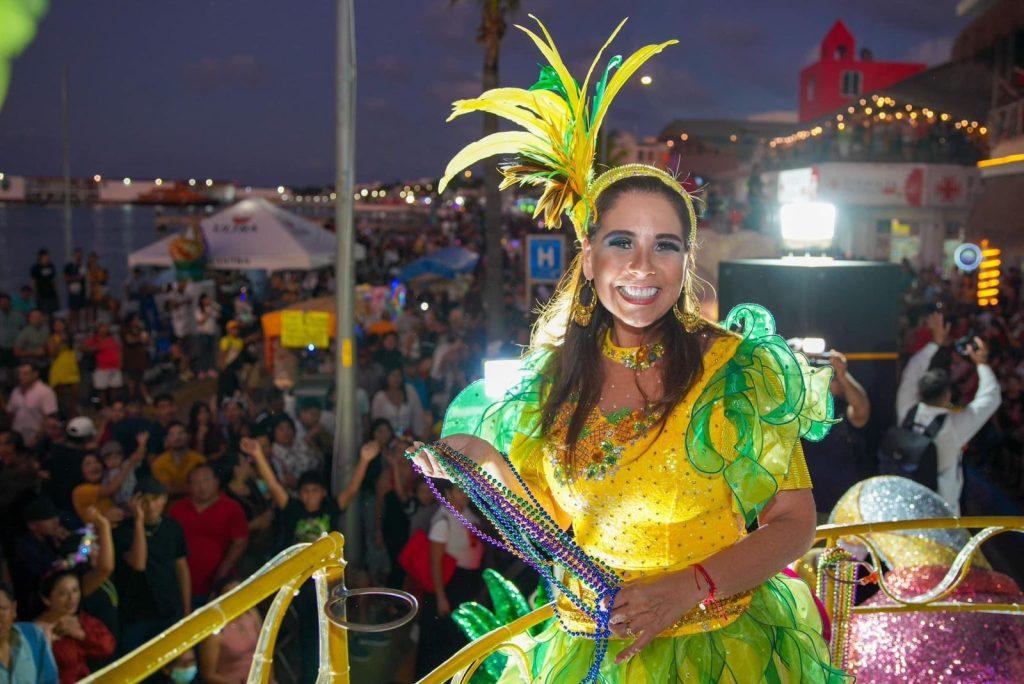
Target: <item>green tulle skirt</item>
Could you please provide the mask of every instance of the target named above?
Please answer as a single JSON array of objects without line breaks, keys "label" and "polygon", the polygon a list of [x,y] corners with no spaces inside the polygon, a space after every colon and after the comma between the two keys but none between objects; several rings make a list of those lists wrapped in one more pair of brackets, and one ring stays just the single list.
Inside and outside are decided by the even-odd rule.
[{"label": "green tulle skirt", "polygon": [[[657,639],[627,662],[616,666],[614,657],[629,645],[629,641],[613,639],[601,666],[601,682],[605,684],[733,683],[738,684],[770,683],[843,683],[852,681],[852,677],[831,666],[827,646],[822,637],[821,620],[808,588],[801,580],[779,575],[765,583],[755,592],[745,613],[726,627],[712,632]],[[595,647],[594,640],[567,635],[554,620],[543,632],[533,637],[522,635],[516,643],[525,652],[525,660],[510,656],[499,684],[534,682],[546,684],[568,684],[582,681],[590,667]]]}]

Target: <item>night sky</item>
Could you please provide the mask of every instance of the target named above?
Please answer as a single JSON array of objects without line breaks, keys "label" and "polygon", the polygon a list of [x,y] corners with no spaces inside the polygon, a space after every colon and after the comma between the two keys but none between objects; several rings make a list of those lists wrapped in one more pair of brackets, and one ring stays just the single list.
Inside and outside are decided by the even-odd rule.
[{"label": "night sky", "polygon": [[[16,174],[60,175],[60,70],[70,64],[72,87],[72,174],[80,176],[211,177],[261,185],[332,183],[334,174],[333,125],[334,1],[213,0],[177,2],[114,0],[54,0],[33,44],[14,62],[11,88],[0,116],[0,171]],[[964,21],[954,14],[955,0],[786,0],[614,2],[607,0],[524,0],[513,22],[529,24],[528,11],[546,22],[574,74],[582,74],[594,53],[620,18],[630,16],[611,53],[627,53],[646,43],[677,37],[682,43],[655,57],[649,69],[654,85],[627,87],[611,110],[610,126],[652,136],[673,118],[738,117],[795,111],[798,70],[812,59],[820,39],[836,19],[844,19],[862,46],[870,47],[878,60],[943,61]],[[453,8],[447,0],[357,0],[358,118],[357,178],[365,182],[439,175],[451,154],[481,132],[478,115],[444,125],[451,100],[478,94],[483,50],[474,42],[479,16],[478,2],[463,0]],[[539,55],[522,32],[510,28],[502,47],[502,84],[527,86],[535,80]]]}]

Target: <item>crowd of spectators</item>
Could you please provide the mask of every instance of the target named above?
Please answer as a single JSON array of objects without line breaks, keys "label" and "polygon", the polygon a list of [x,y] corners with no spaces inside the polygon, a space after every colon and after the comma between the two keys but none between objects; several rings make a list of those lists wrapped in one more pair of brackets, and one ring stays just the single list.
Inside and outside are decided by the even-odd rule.
[{"label": "crowd of spectators", "polygon": [[999,385],[1000,402],[993,416],[986,421],[964,448],[964,465],[973,469],[1009,497],[1024,503],[1024,321],[1021,270],[1016,267],[1009,268],[1001,282],[997,306],[977,306],[970,277],[956,272],[945,277],[935,269],[921,269],[917,271],[904,264],[906,291],[906,313],[902,320],[902,352],[910,359],[936,338],[935,314],[939,314],[948,330],[927,365],[932,369],[942,369],[949,377],[952,406],[969,406],[978,393],[980,377],[970,351],[964,346],[975,338],[980,339],[987,351],[986,363]]},{"label": "crowd of spectators", "polygon": [[[27,285],[15,298],[0,292],[0,544],[0,657],[6,638],[15,656],[0,662],[12,681],[74,681],[152,638],[182,617],[232,588],[282,549],[340,528],[343,511],[354,508],[361,513],[364,554],[350,569],[353,579],[436,594],[431,620],[449,625],[446,632],[429,623],[416,628],[444,657],[460,639],[447,617],[463,595],[445,596],[446,583],[423,587],[410,578],[398,559],[418,531],[421,568],[447,554],[457,558],[459,572],[479,577],[483,555],[476,540],[440,512],[426,483],[416,477],[401,452],[414,440],[431,439],[450,399],[479,374],[486,349],[479,295],[466,286],[472,276],[439,288],[412,291],[403,312],[385,311],[360,323],[358,412],[366,443],[352,458],[351,478],[334,489],[332,397],[305,397],[266,365],[258,315],[265,311],[332,291],[331,273],[274,273],[260,293],[241,277],[219,279],[211,286],[185,281],[157,287],[147,273],[133,272],[121,294],[112,286],[97,257],[77,251],[61,272],[41,249]],[[261,613],[252,610],[157,675],[171,681],[243,682],[256,645]],[[369,256],[359,266],[364,282],[389,283],[399,268],[420,253],[461,242],[467,222],[455,215],[443,219],[426,241],[423,231],[398,236],[362,235]],[[312,682],[317,661],[315,596],[305,587],[293,602],[297,633],[281,679]],[[352,659],[367,658],[380,641],[352,639]],[[509,310],[510,338],[524,340],[525,318]],[[311,367],[330,370],[332,351],[319,350]]]},{"label": "crowd of spectators", "polygon": [[[134,271],[119,298],[97,257],[77,252],[60,274],[42,249],[25,288],[14,297],[0,293],[0,537],[0,656],[13,643],[6,667],[13,681],[73,681],[148,640],[191,611],[230,590],[283,548],[340,528],[343,511],[359,511],[364,552],[350,568],[350,578],[415,591],[423,600],[409,667],[422,676],[458,647],[460,637],[449,616],[461,601],[480,597],[482,567],[509,565],[510,559],[487,551],[436,500],[402,455],[411,443],[438,435],[446,406],[461,389],[481,375],[484,357],[516,354],[528,337],[528,314],[516,304],[517,248],[526,225],[515,224],[507,253],[506,342],[486,344],[479,290],[471,278],[408,292],[404,307],[362,319],[359,330],[357,411],[364,438],[342,483],[333,459],[333,399],[303,394],[265,366],[260,313],[333,290],[331,273],[276,273],[260,293],[241,277],[218,280],[212,288],[185,281],[158,288],[144,273]],[[1024,355],[1020,271],[1009,271],[1000,306],[978,309],[965,282],[907,268],[903,345],[908,357],[930,341],[926,315],[940,306],[950,324],[949,341],[977,335],[987,342],[989,363],[1002,386],[1002,406],[968,446],[968,459],[1018,495],[1024,494]],[[367,258],[360,263],[360,282],[388,284],[407,261],[437,248],[457,244],[480,249],[469,212],[445,215],[419,232],[362,232]],[[261,615],[251,610],[158,674],[168,681],[241,682],[254,653]],[[311,681],[318,660],[314,594],[307,586],[293,602],[297,636],[284,680]],[[867,421],[861,388],[851,376],[833,387],[853,432]],[[956,402],[968,403],[978,382],[971,360],[946,352]],[[388,640],[358,637],[349,640],[352,660],[364,659]],[[321,349],[299,365],[330,370],[332,351]],[[445,494],[453,506],[472,516],[466,498],[450,488]],[[845,359],[832,361],[846,378]]]}]

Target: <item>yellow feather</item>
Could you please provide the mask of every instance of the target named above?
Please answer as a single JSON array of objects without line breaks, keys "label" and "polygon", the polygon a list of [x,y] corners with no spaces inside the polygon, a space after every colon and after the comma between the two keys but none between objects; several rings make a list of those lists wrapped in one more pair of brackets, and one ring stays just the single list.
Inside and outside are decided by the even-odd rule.
[{"label": "yellow feather", "polygon": [[453,103],[453,111],[447,121],[450,121],[461,115],[475,111],[481,111],[494,114],[521,126],[531,133],[539,137],[549,138],[551,134],[551,126],[530,111],[510,103],[497,100],[484,100],[478,99],[460,100]]},{"label": "yellow feather", "polygon": [[629,78],[647,61],[653,56],[661,52],[664,48],[679,43],[674,39],[658,44],[648,45],[638,50],[629,57],[613,75],[606,88],[604,96],[599,109],[594,116],[592,130],[596,132],[599,128],[610,104]]},{"label": "yellow feather", "polygon": [[446,167],[444,176],[440,181],[438,187],[438,194],[442,193],[452,178],[467,167],[484,159],[501,154],[519,154],[525,151],[538,151],[546,152],[550,150],[550,145],[547,141],[527,132],[519,131],[493,133],[467,145],[454,156]]},{"label": "yellow feather", "polygon": [[518,24],[515,26],[528,35],[555,71],[559,78],[567,95],[570,108],[574,113],[578,109],[580,95],[579,90],[562,60],[551,38],[542,22],[533,15],[528,15],[537,22],[548,41],[547,43],[527,28]]},{"label": "yellow feather", "polygon": [[571,117],[571,113],[565,100],[552,91],[544,90],[530,91],[520,88],[503,87],[486,91],[474,99],[478,100],[499,101],[507,102],[530,110],[538,116],[548,122],[562,122]]}]

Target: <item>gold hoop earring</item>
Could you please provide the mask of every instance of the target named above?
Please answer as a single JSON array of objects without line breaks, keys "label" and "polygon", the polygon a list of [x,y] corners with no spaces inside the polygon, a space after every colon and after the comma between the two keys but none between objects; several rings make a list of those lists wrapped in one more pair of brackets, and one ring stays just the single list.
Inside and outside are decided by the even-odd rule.
[{"label": "gold hoop earring", "polygon": [[681,310],[678,300],[673,306],[672,311],[674,315],[688,333],[694,333],[700,330],[704,325],[704,321],[699,312],[699,306],[692,291],[689,278],[687,278],[683,291],[683,296],[681,299],[683,305]]},{"label": "gold hoop earring", "polygon": [[[597,304],[598,298],[592,281],[588,280],[578,288],[575,294],[572,311],[572,317],[574,322],[582,327],[587,327],[590,323],[592,316]],[[588,284],[590,286],[591,294],[590,304],[583,304],[582,299],[582,293]]]}]

